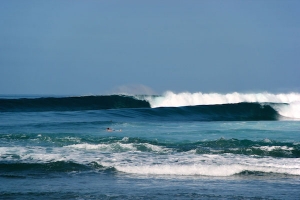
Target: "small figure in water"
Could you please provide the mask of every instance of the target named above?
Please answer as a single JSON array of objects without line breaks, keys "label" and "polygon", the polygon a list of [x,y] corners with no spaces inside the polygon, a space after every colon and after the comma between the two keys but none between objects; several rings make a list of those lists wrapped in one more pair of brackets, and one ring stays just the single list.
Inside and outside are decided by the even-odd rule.
[{"label": "small figure in water", "polygon": [[121,132],[123,130],[119,129],[121,130],[115,130],[108,127],[107,129],[106,127],[106,131],[110,132],[114,131],[118,131]]},{"label": "small figure in water", "polygon": [[110,132],[113,131],[114,131],[114,130],[108,127],[107,129],[106,127],[106,131]]}]

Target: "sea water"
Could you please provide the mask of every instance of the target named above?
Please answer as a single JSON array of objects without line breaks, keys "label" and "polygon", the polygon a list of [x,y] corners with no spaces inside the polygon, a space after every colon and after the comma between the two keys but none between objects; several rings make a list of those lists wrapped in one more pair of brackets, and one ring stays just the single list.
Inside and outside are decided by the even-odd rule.
[{"label": "sea water", "polygon": [[[170,101],[170,96],[129,96],[119,95],[75,97],[38,97],[26,98],[16,97],[10,98],[4,97],[0,99],[0,199],[300,199],[300,122],[297,115],[297,94],[287,95],[282,100],[274,99],[280,95],[267,96],[264,101],[244,99],[232,102],[223,101],[206,104],[202,102],[193,104],[185,98],[201,98],[192,94],[184,94]],[[174,100],[184,98],[185,105],[178,105]],[[105,131],[109,127],[114,131]],[[164,103],[171,102],[169,107]],[[259,97],[264,94],[254,94]]]}]

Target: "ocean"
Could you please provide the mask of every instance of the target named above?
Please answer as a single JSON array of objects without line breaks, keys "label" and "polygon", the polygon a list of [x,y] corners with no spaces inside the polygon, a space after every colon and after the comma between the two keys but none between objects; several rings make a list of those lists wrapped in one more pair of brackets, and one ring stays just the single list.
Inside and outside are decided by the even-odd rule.
[{"label": "ocean", "polygon": [[296,199],[300,199],[300,93],[292,93],[275,94],[269,93],[232,93],[228,94],[208,93],[179,93],[167,92],[162,95],[106,95],[84,96],[0,96],[0,199],[148,199]]}]

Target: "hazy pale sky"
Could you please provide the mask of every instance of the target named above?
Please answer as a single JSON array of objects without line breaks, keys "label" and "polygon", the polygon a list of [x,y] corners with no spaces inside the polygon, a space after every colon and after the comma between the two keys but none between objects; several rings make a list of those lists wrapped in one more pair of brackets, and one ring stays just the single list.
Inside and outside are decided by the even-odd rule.
[{"label": "hazy pale sky", "polygon": [[35,0],[10,0],[0,2],[0,94],[48,94],[67,95],[108,94],[113,92],[160,93],[169,90],[176,92],[247,92],[265,91],[272,92],[300,92],[300,0],[281,0],[225,1],[221,0],[183,1],[170,0],[160,1],[144,1],[56,0],[47,1]]}]

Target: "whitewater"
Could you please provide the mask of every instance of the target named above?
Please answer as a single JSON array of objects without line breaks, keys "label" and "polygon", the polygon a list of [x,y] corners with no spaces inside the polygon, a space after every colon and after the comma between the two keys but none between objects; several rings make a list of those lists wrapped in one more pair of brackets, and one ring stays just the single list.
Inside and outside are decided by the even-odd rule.
[{"label": "whitewater", "polygon": [[262,93],[239,93],[237,92],[225,94],[215,93],[200,93],[202,92],[193,93],[185,92],[176,94],[176,93],[170,91],[166,91],[163,95],[156,97],[150,96],[145,98],[150,104],[152,108],[161,107],[175,107],[188,106],[205,105],[228,104],[234,104],[243,102],[260,103],[273,103],[288,104],[286,105],[270,105],[278,111],[281,116],[286,117],[292,119],[300,119],[300,93],[288,93],[274,94],[266,92]]}]

